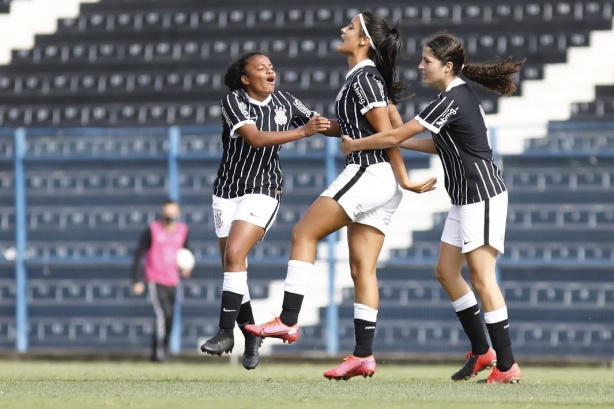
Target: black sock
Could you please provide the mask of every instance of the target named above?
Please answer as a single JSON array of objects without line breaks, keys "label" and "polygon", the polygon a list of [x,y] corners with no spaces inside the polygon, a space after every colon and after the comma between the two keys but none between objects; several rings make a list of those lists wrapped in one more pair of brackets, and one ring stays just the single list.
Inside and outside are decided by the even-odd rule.
[{"label": "black sock", "polygon": [[372,350],[373,342],[375,334],[376,323],[363,320],[359,319],[354,319],[355,337],[356,342],[354,351],[353,355],[357,357],[367,357],[372,355]]},{"label": "black sock", "polygon": [[507,318],[503,321],[486,325],[493,345],[493,348],[496,352],[497,356],[497,369],[504,372],[510,369],[515,362],[515,360],[512,352],[511,341],[509,333],[509,322]]},{"label": "black sock", "polygon": [[238,294],[227,291],[223,291],[222,295],[222,299],[220,313],[219,325],[221,329],[233,330],[236,319],[239,313],[243,296],[242,294]]},{"label": "black sock", "polygon": [[236,321],[240,329],[245,336],[246,333],[244,327],[248,324],[255,324],[255,319],[254,321],[253,313],[250,300],[240,306],[239,312],[237,316]]},{"label": "black sock", "polygon": [[282,307],[282,311],[280,315],[280,319],[282,323],[288,326],[294,326],[298,321],[298,316],[300,312],[301,307],[304,296],[302,295],[285,291],[284,296]]},{"label": "black sock", "polygon": [[489,346],[484,327],[484,324],[480,315],[480,310],[477,304],[473,306],[458,312],[456,314],[460,321],[463,328],[471,343],[471,351],[473,355],[480,355],[485,354],[488,350]]}]

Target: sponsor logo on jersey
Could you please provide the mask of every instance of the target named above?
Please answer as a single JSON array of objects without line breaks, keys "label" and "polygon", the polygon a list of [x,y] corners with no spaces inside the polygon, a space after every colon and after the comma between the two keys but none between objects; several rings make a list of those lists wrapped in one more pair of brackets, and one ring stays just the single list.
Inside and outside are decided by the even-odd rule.
[{"label": "sponsor logo on jersey", "polygon": [[286,115],[287,110],[283,107],[278,107],[273,111],[275,111],[275,115],[274,120],[277,125],[282,125],[286,124],[288,119]]},{"label": "sponsor logo on jersey", "polygon": [[227,112],[225,108],[223,106],[222,109],[222,115],[227,125],[231,128],[232,128],[232,124]]},{"label": "sponsor logo on jersey", "polygon": [[441,117],[437,120],[435,124],[440,127],[444,125],[451,117],[457,114],[458,110],[452,107],[447,109]]},{"label": "sponsor logo on jersey", "polygon": [[360,105],[364,105],[366,102],[366,97],[358,82],[355,82],[353,85],[353,89],[358,99],[358,101]]},{"label": "sponsor logo on jersey", "polygon": [[309,118],[312,116],[312,111],[305,106],[302,102],[297,99],[294,99],[294,103],[293,103],[296,108],[306,116]]},{"label": "sponsor logo on jersey", "polygon": [[384,88],[384,86],[382,82],[378,80],[376,80],[378,87],[380,91],[380,94],[383,100],[386,100]]}]

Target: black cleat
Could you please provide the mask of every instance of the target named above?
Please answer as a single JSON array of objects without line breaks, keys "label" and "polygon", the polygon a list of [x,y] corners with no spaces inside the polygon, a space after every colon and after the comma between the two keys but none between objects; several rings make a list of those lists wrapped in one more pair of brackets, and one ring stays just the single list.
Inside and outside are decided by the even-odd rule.
[{"label": "black cleat", "polygon": [[232,352],[234,345],[234,340],[233,331],[231,330],[220,329],[218,333],[214,336],[205,342],[201,347],[201,351],[208,354],[216,355],[221,356],[223,352],[228,353]]},{"label": "black cleat", "polygon": [[248,370],[253,369],[258,365],[259,361],[259,349],[262,344],[263,339],[246,331],[244,332],[245,338],[245,349],[243,355],[243,364],[244,368]]}]

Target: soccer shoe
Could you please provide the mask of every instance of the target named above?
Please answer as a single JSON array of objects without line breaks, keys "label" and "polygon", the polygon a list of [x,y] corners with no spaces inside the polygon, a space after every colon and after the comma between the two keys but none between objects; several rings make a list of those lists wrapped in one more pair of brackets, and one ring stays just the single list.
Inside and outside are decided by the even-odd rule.
[{"label": "soccer shoe", "polygon": [[258,365],[259,361],[259,348],[262,344],[263,341],[261,337],[256,336],[250,333],[246,332],[245,335],[245,347],[243,355],[243,364],[244,368],[248,370],[253,369]]},{"label": "soccer shoe", "polygon": [[249,324],[244,327],[247,331],[262,338],[266,338],[269,337],[282,339],[284,343],[293,344],[299,337],[299,329],[298,325],[288,326],[282,323],[279,317],[275,317],[274,319],[261,325]]},{"label": "soccer shoe", "polygon": [[337,366],[337,367],[327,371],[322,375],[328,379],[347,380],[355,376],[362,375],[364,378],[373,376],[376,369],[376,362],[373,355],[366,357],[358,357],[351,355],[344,359],[344,362]]},{"label": "soccer shoe", "polygon": [[208,354],[221,356],[224,352],[228,353],[232,352],[234,345],[234,338],[232,330],[220,329],[218,333],[214,336],[205,342],[201,347],[201,351]]},{"label": "soccer shoe", "polygon": [[466,363],[459,371],[452,375],[451,379],[454,381],[468,380],[476,376],[480,372],[486,369],[489,369],[496,365],[496,353],[490,346],[488,350],[484,355],[474,355],[470,352],[465,356]]},{"label": "soccer shoe", "polygon": [[478,383],[491,384],[515,384],[520,383],[521,378],[522,374],[519,367],[515,362],[509,370],[504,372],[500,371],[495,367],[487,379],[479,380]]}]

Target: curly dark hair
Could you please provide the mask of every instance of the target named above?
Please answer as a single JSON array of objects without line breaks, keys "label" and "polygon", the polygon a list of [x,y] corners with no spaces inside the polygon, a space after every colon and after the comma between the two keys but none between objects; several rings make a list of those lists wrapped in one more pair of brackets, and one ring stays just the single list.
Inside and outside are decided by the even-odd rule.
[{"label": "curly dark hair", "polygon": [[453,71],[455,75],[463,74],[467,78],[498,94],[510,96],[515,92],[516,87],[513,81],[513,74],[519,71],[522,65],[526,62],[526,58],[516,62],[512,62],[512,57],[510,56],[504,60],[495,59],[487,62],[479,63],[471,63],[465,64],[465,50],[459,39],[448,33],[440,32],[433,35],[426,40],[425,45],[430,48],[434,56],[443,63],[451,62],[453,65]]}]

